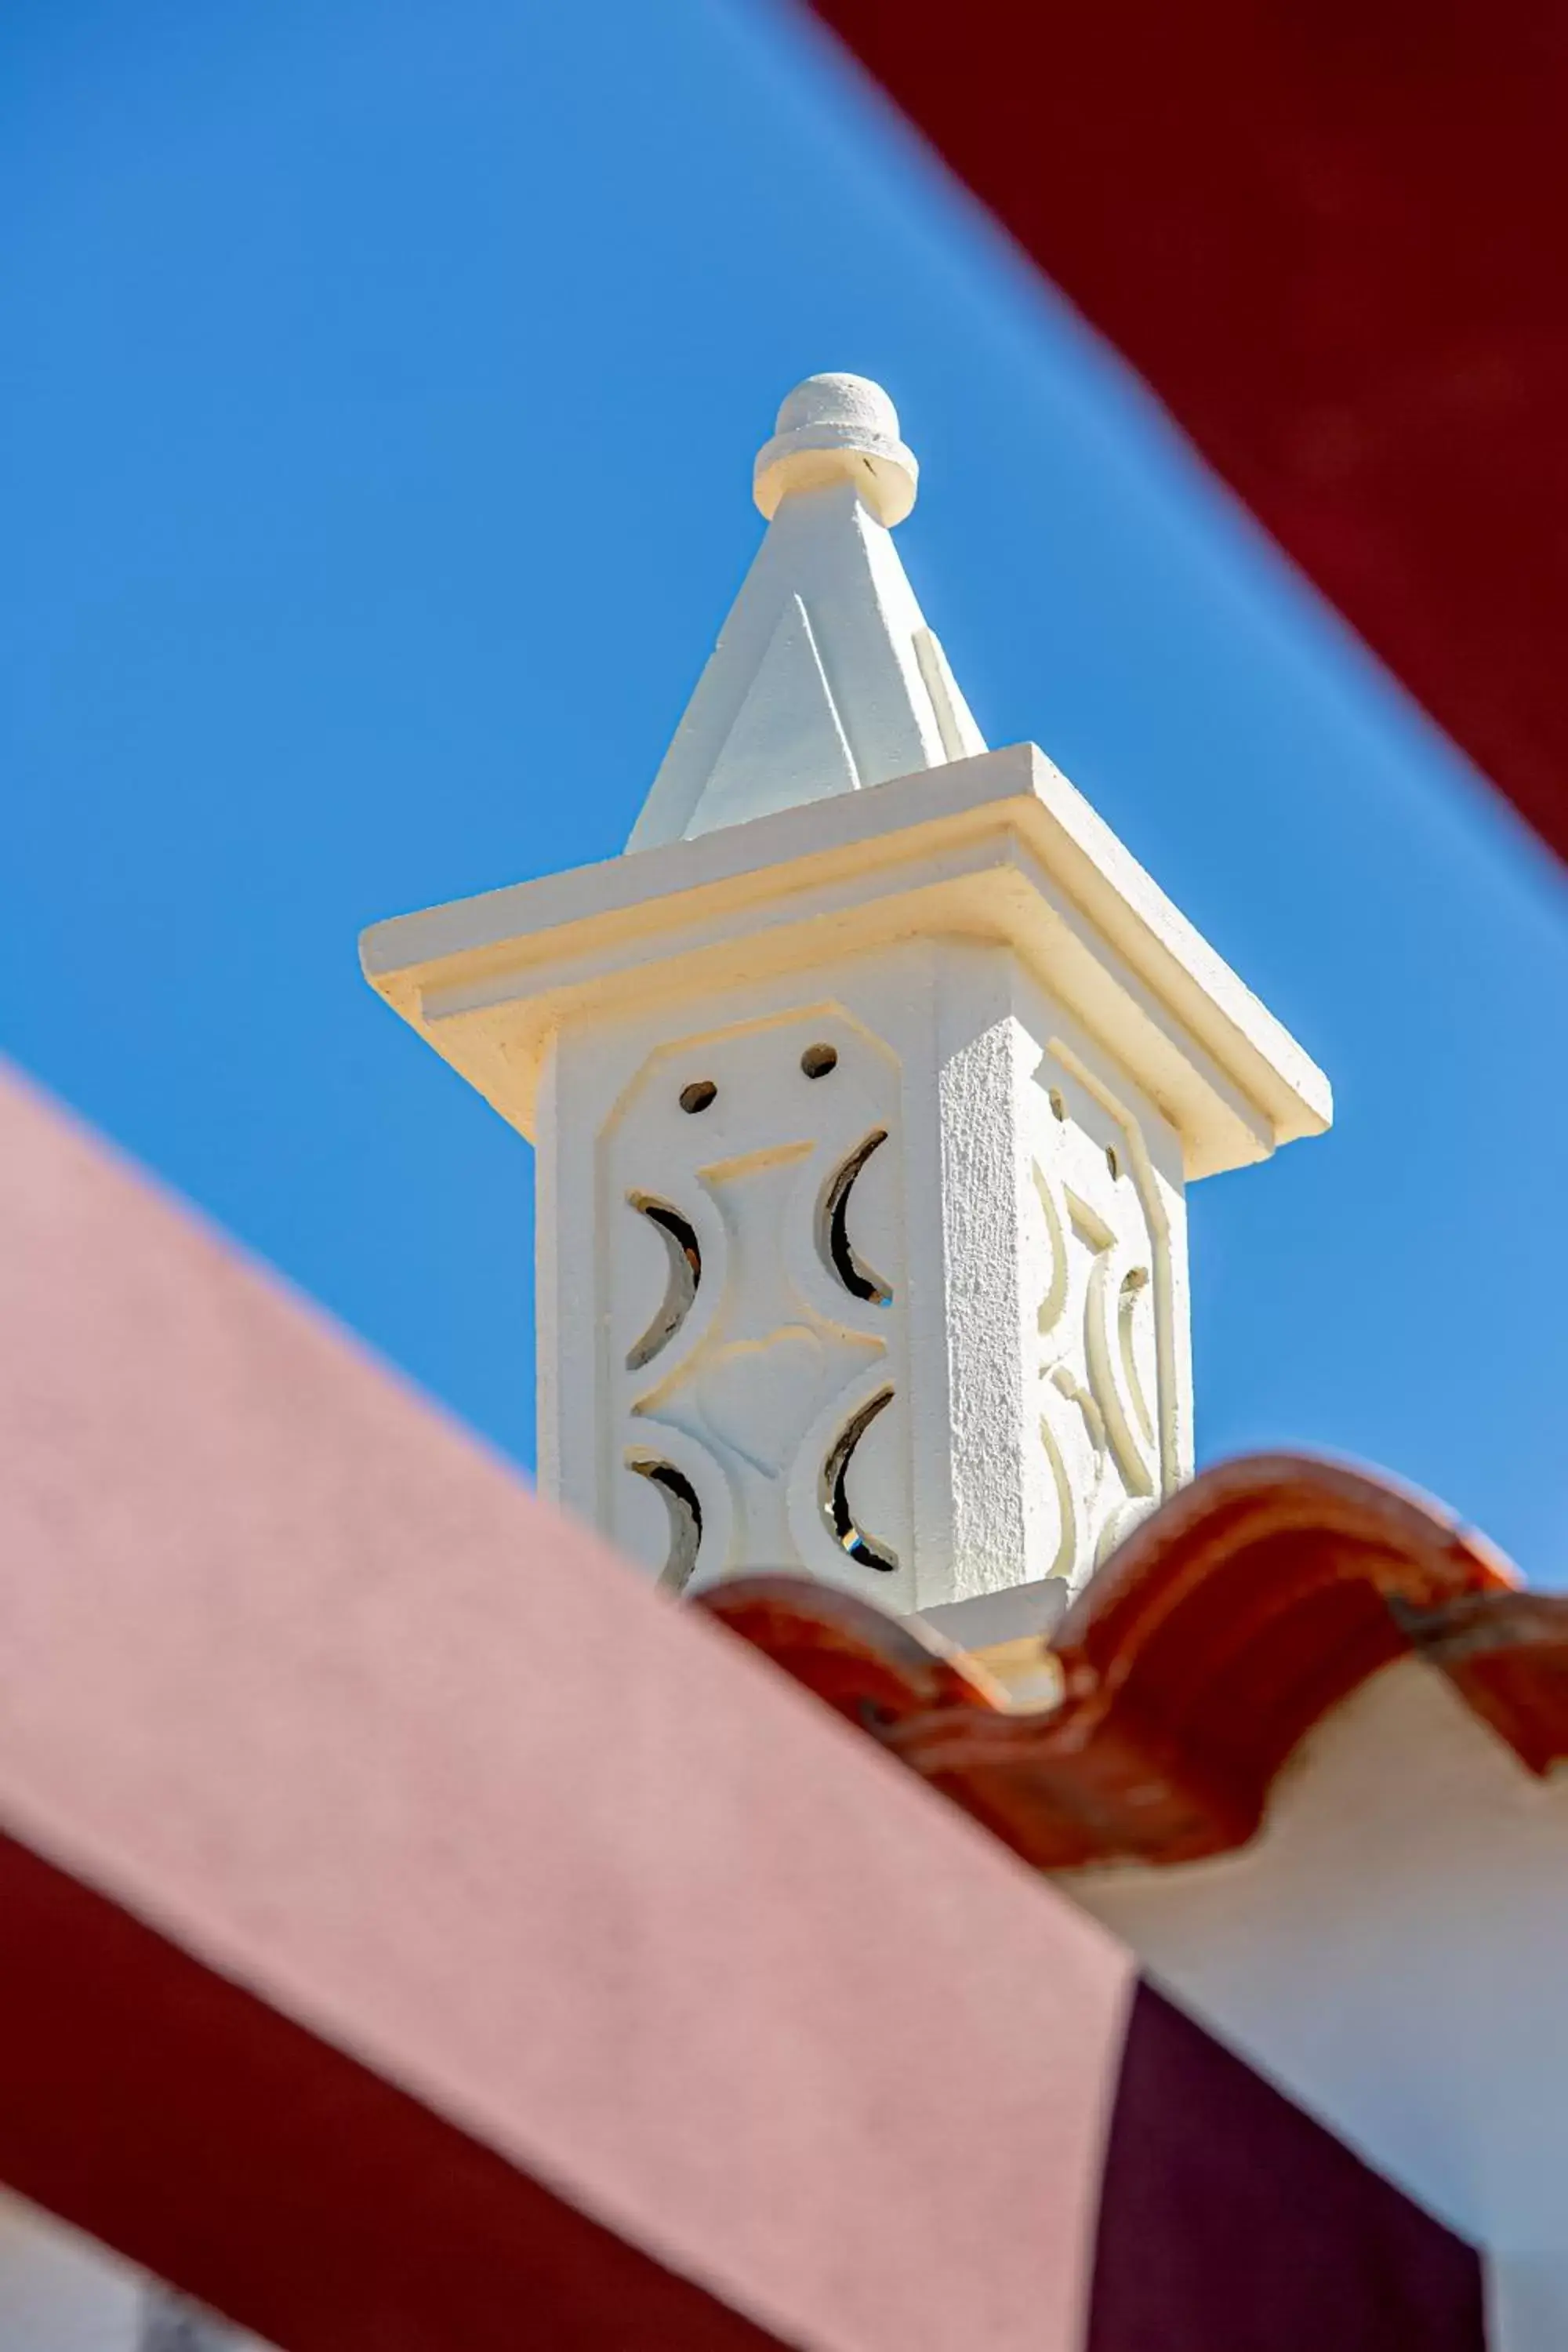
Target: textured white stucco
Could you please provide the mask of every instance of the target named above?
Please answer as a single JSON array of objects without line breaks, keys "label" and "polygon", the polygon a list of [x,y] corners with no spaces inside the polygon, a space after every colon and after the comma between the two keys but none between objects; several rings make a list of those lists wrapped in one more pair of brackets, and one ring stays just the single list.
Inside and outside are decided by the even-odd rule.
[{"label": "textured white stucco", "polygon": [[1018,1596],[1016,1634],[1040,1624],[1193,1464],[1184,1184],[1329,1123],[1324,1078],[1033,746],[987,753],[889,537],[914,497],[916,469],[886,394],[859,378],[821,377],[796,387],[758,460],[755,495],[771,523],[621,859],[375,927],[361,949],[372,982],[538,1147],[540,1480],[678,1592],[747,1570],[784,1569],[843,1584],[895,1612],[931,1611],[958,1638],[995,1639],[997,1595]]},{"label": "textured white stucco", "polygon": [[1121,1936],[1181,2001],[1440,2217],[1486,2251],[1497,2352],[1560,2352],[1568,2340],[1568,2021],[1563,1988],[1568,1961],[1568,1776],[1538,1780],[1478,1721],[1439,1675],[1412,1659],[1385,1670],[1312,1733],[1279,1780],[1265,1833],[1242,1853],[1184,1868],[1071,1874],[1057,1882]]},{"label": "textured white stucco", "polygon": [[[1131,1521],[1191,1473],[1181,1151],[1173,1131],[1094,1038],[1023,977],[1005,948],[941,938],[821,961],[808,995],[795,979],[746,982],[561,1026],[542,1098],[538,1197],[541,1482],[679,1590],[748,1569],[780,1568],[837,1581],[895,1611],[942,1608],[1015,1588],[1078,1587]],[[844,1470],[848,1525],[835,1528],[831,1488],[844,1438],[875,1400]],[[844,1278],[859,1269],[881,1295],[857,1297]],[[831,1069],[808,1076],[812,1055],[831,1054]]]},{"label": "textured white stucco", "polygon": [[897,414],[881,388],[852,376],[822,376],[795,388],[780,408],[777,431],[757,457],[756,495],[770,527],[727,619],[626,845],[639,851],[981,752],[986,746],[918,604],[889,531],[912,507],[918,467],[900,439]]}]

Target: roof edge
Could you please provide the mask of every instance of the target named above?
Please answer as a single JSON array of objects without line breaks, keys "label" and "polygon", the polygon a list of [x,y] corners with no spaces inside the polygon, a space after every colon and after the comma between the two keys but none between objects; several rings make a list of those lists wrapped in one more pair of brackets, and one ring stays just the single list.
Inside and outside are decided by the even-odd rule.
[{"label": "roof edge", "polygon": [[1163,1866],[1235,1851],[1260,1828],[1279,1769],[1312,1727],[1385,1664],[1414,1652],[1446,1675],[1467,1706],[1537,1775],[1568,1754],[1568,1596],[1525,1591],[1502,1555],[1434,1504],[1375,1475],[1312,1456],[1271,1454],[1210,1468],[1141,1525],[1089,1586],[1051,1645],[1063,1682],[1058,1705],[1020,1709],[984,1664],[851,1595],[786,1577],[747,1578],[708,1591],[700,1603],[1041,1870],[1128,1862]]}]

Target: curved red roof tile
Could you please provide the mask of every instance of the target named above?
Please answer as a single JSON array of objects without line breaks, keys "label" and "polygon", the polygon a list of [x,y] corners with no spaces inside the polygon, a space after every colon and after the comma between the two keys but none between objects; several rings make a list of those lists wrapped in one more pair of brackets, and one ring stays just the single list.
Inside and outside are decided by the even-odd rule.
[{"label": "curved red roof tile", "polygon": [[1067,1620],[1056,1644],[1063,1696],[1055,1707],[1021,1711],[977,1657],[963,1657],[855,1597],[792,1577],[749,1577],[710,1591],[703,1605],[1037,1866],[1052,1870],[1125,1859],[1163,1865],[1232,1851],[1256,1833],[1279,1767],[1311,1727],[1380,1667],[1415,1650],[1445,1674],[1468,1706],[1538,1774],[1568,1751],[1568,1597],[1522,1591],[1507,1562],[1481,1538],[1428,1504],[1374,1477],[1325,1461],[1279,1454],[1241,1460],[1207,1471],[1144,1523],[1105,1567]]}]

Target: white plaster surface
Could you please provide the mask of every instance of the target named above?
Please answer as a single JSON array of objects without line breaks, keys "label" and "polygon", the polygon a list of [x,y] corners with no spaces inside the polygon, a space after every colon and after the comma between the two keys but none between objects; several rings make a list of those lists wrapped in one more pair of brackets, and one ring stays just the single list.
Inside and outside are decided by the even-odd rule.
[{"label": "white plaster surface", "polygon": [[678,1592],[747,1570],[783,1569],[839,1582],[897,1612],[969,1610],[1025,1591],[1036,1623],[1192,1468],[1184,1184],[1329,1123],[1324,1078],[1032,745],[988,754],[889,536],[913,500],[917,470],[886,394],[858,377],[817,377],[792,392],[757,462],[756,499],[771,524],[620,860],[374,927],[362,943],[366,975],[539,1149],[540,1481]]},{"label": "white plaster surface", "polygon": [[787,394],[777,414],[774,434],[758,453],[753,470],[753,496],[760,511],[771,521],[785,497],[832,481],[851,481],[868,510],[889,528],[902,520],[912,509],[918,488],[919,463],[901,439],[896,408],[884,388],[868,379],[848,373],[825,373],[806,379]]},{"label": "white plaster surface", "polygon": [[143,2278],[101,2248],[5,2192],[0,2191],[0,2345],[31,2352],[138,2352],[145,2305]]},{"label": "white plaster surface", "polygon": [[1179,1132],[1187,1180],[1260,1160],[1281,1143],[1323,1131],[1332,1117],[1330,1085],[1310,1057],[1184,918],[1074,788],[1033,745],[1017,745],[784,810],[701,835],[371,926],[361,940],[362,962],[372,985],[525,1136],[537,1136],[539,1081],[555,1034],[567,1020],[645,1005],[652,993],[716,995],[736,977],[811,971],[828,956],[923,935],[991,940],[1008,946],[1028,974],[1101,1040]]},{"label": "white plaster surface", "polygon": [[1244,1853],[1184,1868],[1065,1874],[1056,1882],[1124,1938],[1178,2000],[1489,2257],[1492,2343],[1499,2352],[1563,2352],[1568,2331],[1568,1778],[1535,1779],[1474,1718],[1440,1675],[1410,1659],[1377,1676],[1313,1732],[1280,1778],[1264,1834]]},{"label": "white plaster surface", "polygon": [[192,2311],[113,2252],[6,2191],[0,2190],[0,2347],[6,2352],[268,2352],[259,2340]]},{"label": "white plaster surface", "polygon": [[939,939],[822,963],[810,999],[793,982],[733,983],[720,998],[651,1003],[638,1016],[564,1025],[548,1082],[538,1193],[542,1482],[678,1591],[748,1569],[781,1568],[840,1582],[896,1611],[938,1607],[1053,1579],[1074,1590],[1132,1522],[1191,1472],[1181,1150],[1173,1132],[1096,1044],[993,946]]},{"label": "white plaster surface", "polygon": [[913,505],[918,467],[899,436],[897,412],[881,388],[855,376],[809,378],[784,401],[773,436],[757,457],[754,494],[770,524],[626,845],[636,852],[983,751],[986,745],[925,621],[889,532]]},{"label": "white plaster surface", "polygon": [[645,850],[758,816],[984,751],[986,743],[925,619],[881,516],[891,513],[871,464],[889,469],[886,437],[847,425],[849,441],[786,455],[766,467],[769,451],[803,432],[776,436],[758,459],[763,477],[778,493],[764,536],[626,845]]}]

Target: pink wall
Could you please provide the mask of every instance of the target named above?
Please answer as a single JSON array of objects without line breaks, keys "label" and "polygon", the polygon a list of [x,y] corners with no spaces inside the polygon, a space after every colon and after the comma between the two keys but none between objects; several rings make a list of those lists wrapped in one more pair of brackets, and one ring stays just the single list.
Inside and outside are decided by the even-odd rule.
[{"label": "pink wall", "polygon": [[0,1823],[16,1842],[403,2088],[632,2242],[795,2342],[913,2352],[1069,2352],[1079,2342],[1105,2126],[1130,1985],[1121,1948],[911,1780],[714,1627],[675,1610],[362,1352],[12,1081],[0,1097]]}]

